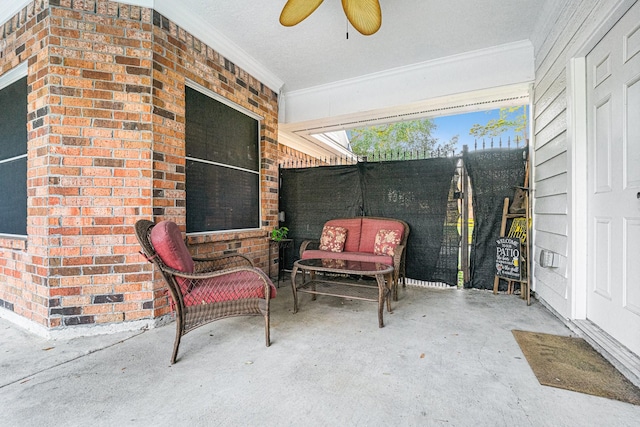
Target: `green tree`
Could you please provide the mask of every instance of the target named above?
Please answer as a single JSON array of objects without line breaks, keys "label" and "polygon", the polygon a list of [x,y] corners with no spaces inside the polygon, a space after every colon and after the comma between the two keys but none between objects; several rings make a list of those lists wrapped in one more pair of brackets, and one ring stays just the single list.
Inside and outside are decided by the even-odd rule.
[{"label": "green tree", "polygon": [[488,138],[497,137],[511,130],[518,134],[520,133],[523,139],[527,139],[527,105],[513,107],[504,107],[499,110],[499,118],[490,120],[484,125],[474,124],[468,133],[477,138],[490,137]]},{"label": "green tree", "polygon": [[362,156],[381,153],[413,152],[429,154],[437,149],[449,151],[454,151],[458,141],[457,135],[446,143],[442,143],[432,135],[437,125],[430,119],[426,118],[418,120],[398,122],[382,125],[351,129],[350,134],[350,142],[351,148],[354,153]]}]

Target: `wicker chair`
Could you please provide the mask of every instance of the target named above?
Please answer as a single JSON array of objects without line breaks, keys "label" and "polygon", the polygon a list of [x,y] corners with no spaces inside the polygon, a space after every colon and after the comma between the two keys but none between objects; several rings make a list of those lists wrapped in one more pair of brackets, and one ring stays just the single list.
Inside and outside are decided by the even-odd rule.
[{"label": "wicker chair", "polygon": [[276,289],[266,274],[261,270],[254,267],[249,259],[239,254],[234,254],[208,259],[192,258],[176,224],[169,221],[163,221],[156,224],[147,220],[140,220],[135,225],[136,235],[143,249],[142,255],[157,266],[168,285],[172,301],[176,311],[176,334],[171,364],[175,363],[181,338],[185,334],[212,321],[235,316],[264,316],[266,346],[270,346],[270,299],[275,297]]}]

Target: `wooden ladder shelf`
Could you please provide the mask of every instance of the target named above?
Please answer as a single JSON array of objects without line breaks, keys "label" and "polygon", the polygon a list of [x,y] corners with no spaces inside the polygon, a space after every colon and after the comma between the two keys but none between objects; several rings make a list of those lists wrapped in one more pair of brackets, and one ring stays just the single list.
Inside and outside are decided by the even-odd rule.
[{"label": "wooden ladder shelf", "polygon": [[[530,305],[530,285],[531,281],[530,276],[530,238],[529,188],[523,188],[525,195],[525,213],[509,213],[509,206],[510,200],[507,196],[504,200],[502,218],[500,233],[500,237],[519,237],[521,242],[520,259],[522,275],[519,280],[496,275],[494,279],[493,293],[497,294],[500,279],[506,280],[508,284],[507,294],[513,293],[515,283],[520,283],[521,298],[526,299],[527,305]],[[514,231],[513,220],[524,219],[524,230],[517,228]],[[507,232],[507,225],[511,219],[511,226],[509,232]]]}]

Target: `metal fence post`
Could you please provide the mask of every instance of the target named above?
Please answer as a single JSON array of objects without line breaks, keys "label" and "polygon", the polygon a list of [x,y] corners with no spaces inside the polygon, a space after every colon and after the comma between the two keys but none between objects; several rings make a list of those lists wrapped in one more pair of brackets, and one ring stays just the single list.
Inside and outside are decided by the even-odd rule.
[{"label": "metal fence post", "polygon": [[[463,283],[468,283],[470,278],[469,265],[469,211],[468,207],[469,199],[469,190],[468,175],[466,170],[466,166],[464,162],[464,154],[461,163],[462,164],[461,171],[462,186],[461,217],[461,256],[460,267],[463,274]],[[465,155],[468,151],[468,145],[463,145],[463,152]]]}]

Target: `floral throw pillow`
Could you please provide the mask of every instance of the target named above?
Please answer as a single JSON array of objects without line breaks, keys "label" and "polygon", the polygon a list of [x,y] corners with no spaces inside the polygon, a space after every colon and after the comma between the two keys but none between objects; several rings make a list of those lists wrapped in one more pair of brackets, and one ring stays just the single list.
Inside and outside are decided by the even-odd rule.
[{"label": "floral throw pillow", "polygon": [[320,240],[319,250],[334,252],[342,252],[346,241],[347,229],[343,227],[335,226],[324,226]]},{"label": "floral throw pillow", "polygon": [[377,232],[375,239],[374,248],[374,254],[379,255],[383,255],[394,256],[394,252],[396,247],[400,242],[401,236],[399,232],[395,230],[388,230],[382,229]]}]

